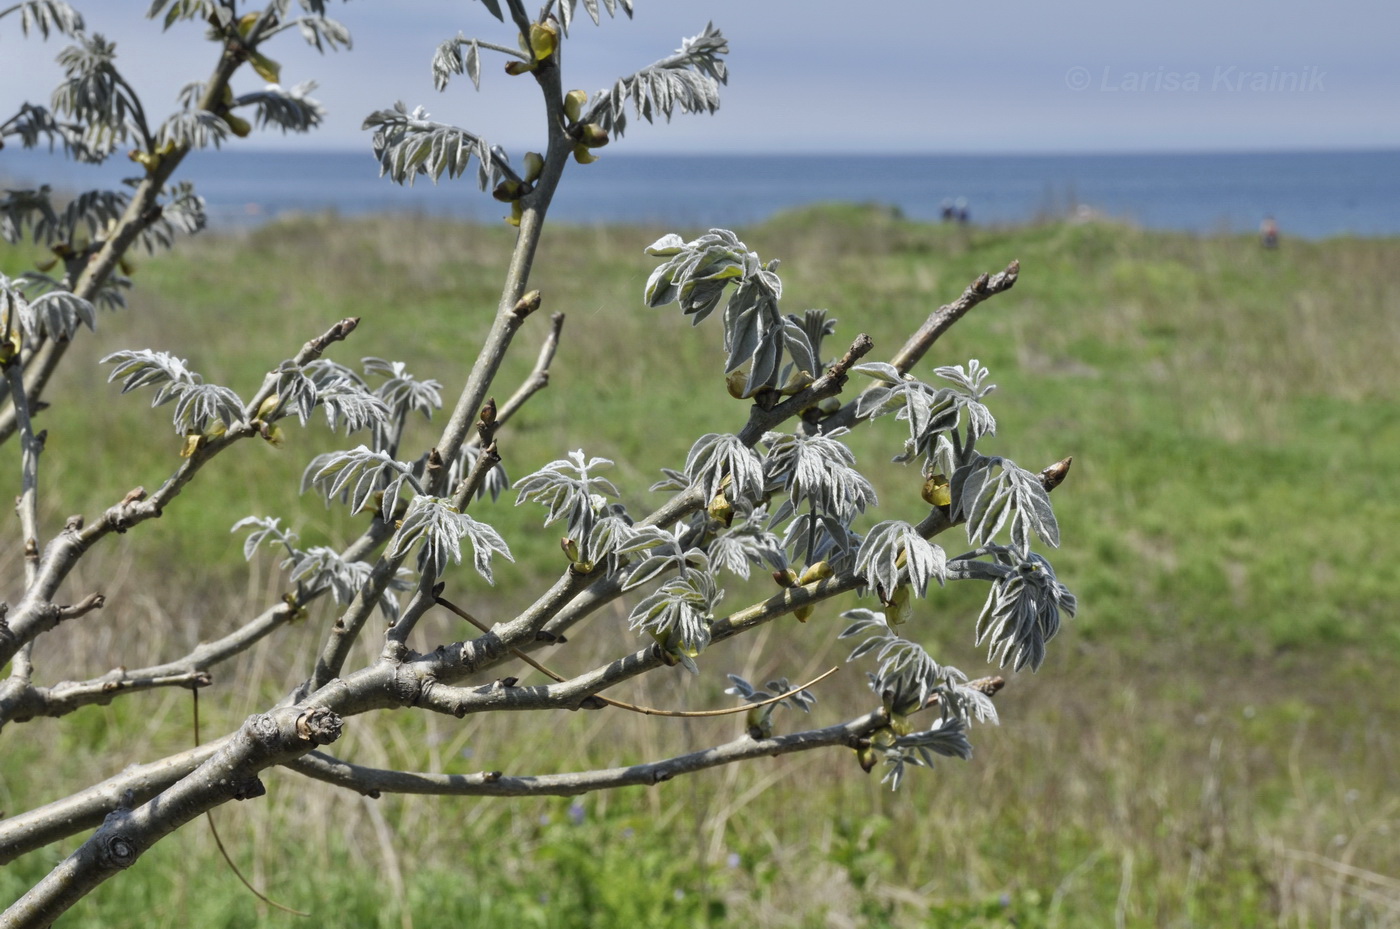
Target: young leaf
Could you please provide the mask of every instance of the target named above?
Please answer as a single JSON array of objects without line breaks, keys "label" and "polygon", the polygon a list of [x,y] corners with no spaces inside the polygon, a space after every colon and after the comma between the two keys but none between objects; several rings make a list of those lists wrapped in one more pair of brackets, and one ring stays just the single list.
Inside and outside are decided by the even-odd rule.
[{"label": "young leaf", "polygon": [[376,502],[381,518],[388,520],[392,518],[402,488],[408,484],[416,494],[423,494],[423,489],[412,475],[412,466],[393,459],[384,453],[361,445],[349,451],[327,453],[314,458],[303,474],[302,492],[313,486],[329,501],[342,493],[348,494],[352,514]]},{"label": "young leaf", "polygon": [[424,583],[430,586],[444,571],[449,560],[456,564],[461,562],[461,538],[468,538],[472,544],[475,568],[488,583],[493,583],[491,556],[498,552],[509,560],[514,560],[504,540],[494,528],[456,510],[448,499],[419,495],[412,500],[397,532],[386,551],[388,557],[401,558],[416,545],[422,543],[417,564]]}]

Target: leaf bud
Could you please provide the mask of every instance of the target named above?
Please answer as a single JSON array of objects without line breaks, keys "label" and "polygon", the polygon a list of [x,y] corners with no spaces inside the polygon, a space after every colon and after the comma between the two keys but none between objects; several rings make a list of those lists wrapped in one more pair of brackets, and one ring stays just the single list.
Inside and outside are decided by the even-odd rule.
[{"label": "leaf bud", "polygon": [[781,389],[781,393],[785,395],[793,395],[805,389],[813,383],[815,377],[809,372],[795,368],[789,375]]},{"label": "leaf bud", "polygon": [[560,543],[561,547],[571,564],[577,563],[579,559],[579,551],[577,543],[575,539],[568,537],[563,537]]},{"label": "leaf bud", "polygon": [[906,584],[900,584],[882,605],[886,620],[891,627],[902,625],[912,616],[913,608],[910,586]]},{"label": "leaf bud", "polygon": [[248,50],[248,61],[258,75],[268,82],[275,84],[280,83],[280,64],[255,50]]},{"label": "leaf bud", "polygon": [[923,484],[921,495],[924,501],[933,506],[949,506],[951,502],[950,486],[947,476],[941,473],[935,473],[926,477]]},{"label": "leaf bud", "polygon": [[576,137],[580,143],[588,148],[598,148],[606,146],[610,140],[605,130],[596,123],[587,123],[578,128]]},{"label": "leaf bud", "polygon": [[520,201],[517,200],[511,203],[512,208],[510,215],[504,218],[508,225],[519,227],[523,214],[523,209]]},{"label": "leaf bud", "polygon": [[527,192],[526,187],[521,181],[511,178],[506,178],[497,184],[492,193],[493,197],[499,201],[506,202],[516,202]]},{"label": "leaf bud", "polygon": [[828,561],[822,560],[807,567],[798,580],[798,584],[804,586],[830,577],[833,571]]},{"label": "leaf bud", "polygon": [[139,150],[132,150],[129,155],[130,160],[139,164],[149,173],[153,173],[160,165],[161,159],[159,155]]},{"label": "leaf bud", "polygon": [[248,121],[237,115],[232,113],[224,113],[221,118],[228,125],[231,132],[238,138],[245,138],[252,132],[252,126]]},{"label": "leaf bud", "polygon": [[1052,490],[1063,482],[1069,471],[1073,460],[1072,456],[1065,458],[1046,468],[1040,472],[1041,483],[1047,492]]},{"label": "leaf bud", "polygon": [[564,111],[566,119],[570,124],[578,122],[582,113],[582,109],[589,99],[586,91],[576,89],[569,92],[564,97]]},{"label": "leaf bud", "polygon": [[871,735],[870,740],[872,747],[885,749],[894,748],[897,737],[896,733],[888,726],[878,730]]},{"label": "leaf bud", "polygon": [[856,753],[858,761],[862,770],[868,773],[874,768],[878,760],[874,748],[870,744],[866,744],[856,749]]},{"label": "leaf bud", "polygon": [[792,568],[772,572],[772,576],[774,580],[780,587],[787,588],[791,588],[797,586],[797,574]]},{"label": "leaf bud", "polygon": [[550,57],[557,50],[558,42],[558,29],[551,21],[541,23],[532,23],[530,27],[530,49],[536,60],[542,61]]},{"label": "leaf bud", "polygon": [[544,166],[544,158],[540,153],[534,152],[527,152],[524,156],[523,160],[524,172],[524,181],[528,184],[532,184],[537,181],[541,174]]},{"label": "leaf bud", "polygon": [[511,60],[505,64],[505,72],[509,75],[516,76],[534,71],[538,63],[532,60],[528,62],[519,60]]},{"label": "leaf bud", "polygon": [[201,433],[189,433],[184,436],[180,453],[180,458],[190,458],[206,443],[206,437]]},{"label": "leaf bud", "polygon": [[281,402],[280,396],[274,393],[261,402],[254,418],[259,419],[266,419],[276,411]]},{"label": "leaf bud", "polygon": [[590,164],[596,161],[597,157],[592,154],[587,146],[582,143],[574,145],[573,156],[576,162],[580,164]]},{"label": "leaf bud", "polygon": [[708,504],[707,511],[710,518],[719,521],[727,527],[733,523],[734,507],[722,489],[716,493]]}]

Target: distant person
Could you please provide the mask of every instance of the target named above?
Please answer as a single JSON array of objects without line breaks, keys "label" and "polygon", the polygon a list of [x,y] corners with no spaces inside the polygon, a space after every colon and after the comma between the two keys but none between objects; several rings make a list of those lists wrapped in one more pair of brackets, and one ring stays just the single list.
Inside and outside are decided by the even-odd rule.
[{"label": "distant person", "polygon": [[951,222],[955,219],[955,212],[953,203],[951,199],[946,198],[941,201],[940,213],[942,221],[946,223]]},{"label": "distant person", "polygon": [[959,196],[955,204],[955,210],[957,222],[961,225],[967,225],[970,220],[970,214],[967,199]]},{"label": "distant person", "polygon": [[1278,246],[1279,238],[1279,228],[1277,223],[1273,217],[1270,215],[1265,217],[1261,223],[1259,232],[1260,242],[1263,247],[1267,249],[1273,249]]}]

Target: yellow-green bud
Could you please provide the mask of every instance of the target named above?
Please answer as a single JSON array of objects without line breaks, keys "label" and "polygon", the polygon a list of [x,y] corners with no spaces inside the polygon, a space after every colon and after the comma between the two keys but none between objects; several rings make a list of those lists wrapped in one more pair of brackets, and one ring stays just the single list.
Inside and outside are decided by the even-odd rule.
[{"label": "yellow-green bud", "polygon": [[280,396],[274,393],[265,399],[259,406],[255,418],[260,419],[265,419],[275,412],[281,401]]},{"label": "yellow-green bud", "polygon": [[269,83],[280,84],[280,64],[254,50],[250,50],[247,54],[249,63],[257,74]]},{"label": "yellow-green bud", "polygon": [[891,627],[902,625],[912,616],[913,607],[910,588],[908,584],[900,584],[883,604],[883,611],[887,621]]},{"label": "yellow-green bud", "polygon": [[810,372],[795,369],[788,377],[780,391],[785,395],[795,394],[805,389],[813,383],[814,378]]},{"label": "yellow-green bud", "polygon": [[525,187],[520,181],[510,178],[505,178],[497,184],[492,193],[493,197],[499,201],[506,202],[514,202],[519,200],[525,191]]},{"label": "yellow-green bud", "polygon": [[232,113],[224,113],[221,118],[228,126],[230,130],[236,137],[245,138],[252,132],[252,126],[248,121]]},{"label": "yellow-green bud", "polygon": [[579,143],[589,148],[598,148],[606,146],[610,140],[605,130],[595,123],[588,123],[579,127],[577,136]]},{"label": "yellow-green bud", "polygon": [[566,119],[570,124],[578,122],[582,113],[582,109],[588,100],[588,95],[585,91],[576,89],[569,92],[564,96],[564,111]]},{"label": "yellow-green bud", "polygon": [[536,60],[542,61],[548,58],[556,51],[558,42],[558,29],[550,22],[532,23],[530,27],[530,49]]},{"label": "yellow-green bud", "polygon": [[921,495],[923,500],[933,506],[948,506],[951,502],[950,486],[947,476],[941,473],[935,473],[927,477],[923,484]]},{"label": "yellow-green bud", "polygon": [[722,523],[727,527],[731,525],[734,513],[734,506],[728,499],[722,488],[713,496],[707,508],[708,516]]}]

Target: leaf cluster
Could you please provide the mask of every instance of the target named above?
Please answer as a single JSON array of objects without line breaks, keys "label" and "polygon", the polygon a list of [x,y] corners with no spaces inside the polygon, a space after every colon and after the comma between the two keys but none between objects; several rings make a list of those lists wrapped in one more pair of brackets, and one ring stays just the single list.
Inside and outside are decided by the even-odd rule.
[{"label": "leaf cluster", "polygon": [[[626,109],[629,101],[637,115],[651,123],[658,115],[669,121],[676,111],[687,113],[715,112],[720,104],[719,86],[727,82],[727,67],[721,56],[728,54],[728,41],[711,22],[700,34],[684,40],[677,51],[628,77],[620,79],[608,90],[601,91],[594,95],[581,121],[600,126],[611,138],[620,138],[625,132],[627,120]],[[596,9],[589,9],[597,21]]]},{"label": "leaf cluster", "polygon": [[[724,347],[727,354],[725,374],[749,366],[741,395],[752,396],[761,388],[809,382],[818,370],[817,356],[803,319],[781,314],[778,304],[783,289],[774,261],[766,264],[729,230],[712,229],[705,235],[688,243],[673,233],[658,240],[646,249],[648,255],[667,259],[650,274],[644,294],[647,305],[655,308],[676,302],[695,325],[702,321],[718,306],[729,284],[735,285],[724,310]],[[792,360],[786,369],[781,367],[784,356]]]}]

